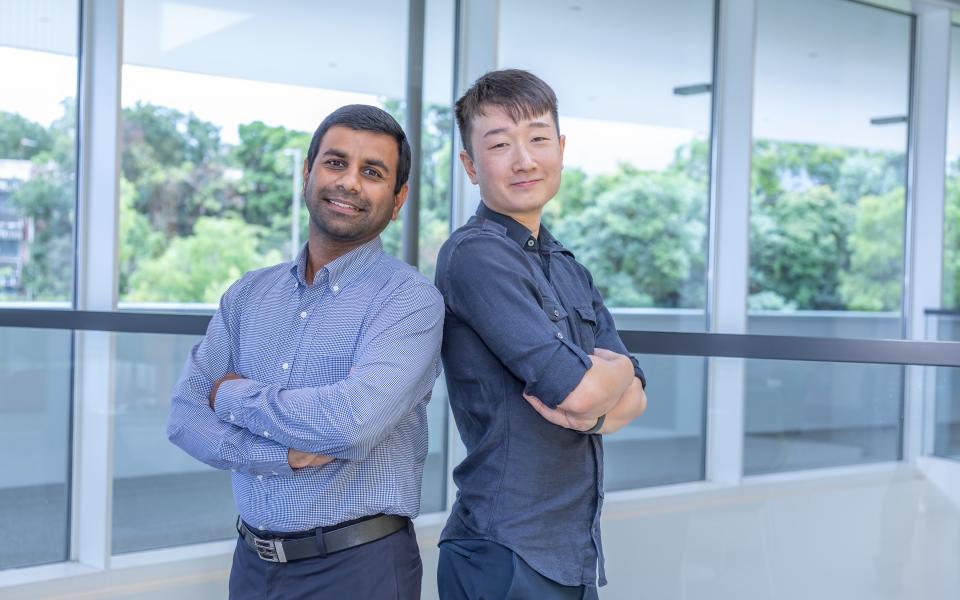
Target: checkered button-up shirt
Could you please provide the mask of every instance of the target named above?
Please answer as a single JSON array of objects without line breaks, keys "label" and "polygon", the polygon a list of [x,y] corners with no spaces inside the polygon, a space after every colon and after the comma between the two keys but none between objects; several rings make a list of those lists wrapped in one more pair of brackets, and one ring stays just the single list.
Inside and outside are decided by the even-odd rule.
[{"label": "checkered button-up shirt", "polygon": [[[384,253],[378,238],[340,257],[319,270],[309,286],[305,280],[306,246],[295,261],[247,273],[225,293],[202,341],[192,348],[173,395],[167,434],[171,441],[194,457],[216,468],[232,470],[234,496],[241,518],[256,528],[280,532],[304,530],[380,513],[414,516],[418,515],[422,474],[427,451],[426,406],[439,371],[439,354],[444,312],[443,301],[437,290],[413,268]],[[292,470],[287,463],[287,448],[332,456],[336,459],[322,467]],[[244,378],[221,383],[213,411],[207,403],[212,383],[231,371]]]}]

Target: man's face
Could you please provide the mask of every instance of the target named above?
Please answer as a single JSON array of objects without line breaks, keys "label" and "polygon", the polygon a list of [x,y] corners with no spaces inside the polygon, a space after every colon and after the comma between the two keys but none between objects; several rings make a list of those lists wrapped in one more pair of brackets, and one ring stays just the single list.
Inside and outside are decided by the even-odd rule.
[{"label": "man's face", "polygon": [[357,131],[344,126],[333,126],[325,133],[311,170],[304,165],[304,197],[311,219],[311,227],[324,236],[341,243],[360,245],[379,235],[391,220],[396,218],[407,196],[408,186],[404,185],[398,194],[394,194],[399,154],[397,141],[390,135],[364,131]]},{"label": "man's face", "polygon": [[552,115],[548,113],[515,123],[500,107],[484,107],[485,114],[473,119],[471,125],[471,137],[472,157],[463,151],[460,157],[471,182],[479,185],[482,199],[491,209],[511,216],[537,213],[558,191],[560,185],[565,138],[559,134]]}]

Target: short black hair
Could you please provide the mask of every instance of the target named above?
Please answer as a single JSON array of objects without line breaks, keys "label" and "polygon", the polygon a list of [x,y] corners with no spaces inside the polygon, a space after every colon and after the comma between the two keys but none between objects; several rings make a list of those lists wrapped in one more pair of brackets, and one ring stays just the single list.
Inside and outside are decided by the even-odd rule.
[{"label": "short black hair", "polygon": [[307,155],[307,173],[311,171],[324,136],[331,127],[342,126],[358,131],[365,131],[389,135],[397,141],[398,147],[398,161],[394,194],[399,193],[403,186],[408,180],[411,167],[411,149],[405,133],[400,125],[389,113],[375,106],[356,104],[344,106],[336,110],[326,117],[316,130],[311,141]]},{"label": "short black hair", "polygon": [[504,69],[489,72],[479,78],[455,104],[455,116],[464,148],[471,157],[473,156],[471,145],[471,123],[473,119],[484,114],[485,107],[491,106],[501,108],[514,122],[535,117],[548,112],[552,115],[559,133],[558,111],[556,94],[548,84],[538,77],[527,71],[518,69]]}]

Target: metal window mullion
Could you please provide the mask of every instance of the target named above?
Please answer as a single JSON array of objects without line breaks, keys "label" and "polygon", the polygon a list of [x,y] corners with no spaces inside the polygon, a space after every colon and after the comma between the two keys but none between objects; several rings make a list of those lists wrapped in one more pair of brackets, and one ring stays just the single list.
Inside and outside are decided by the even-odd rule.
[{"label": "metal window mullion", "polygon": [[[85,2],[82,13],[78,138],[77,285],[75,307],[84,311],[110,311],[116,309],[118,270],[120,83],[122,58],[123,0]],[[111,549],[114,333],[78,330],[75,337],[74,440],[72,498],[73,534],[72,555],[79,563],[99,569],[108,569]]]},{"label": "metal window mullion", "polygon": [[[498,51],[500,0],[458,0],[456,12],[454,94],[454,101],[462,95],[474,81],[487,72],[498,68]],[[453,198],[451,214],[451,230],[463,225],[475,211],[480,201],[479,188],[471,183],[462,169],[459,158],[462,142],[458,129],[454,127],[454,144],[451,159]]]},{"label": "metal window mullion", "polygon": [[[751,168],[756,0],[721,0],[717,4],[710,195],[710,270],[708,284],[710,292],[710,332],[744,334],[747,328],[746,309]],[[736,485],[741,480],[744,442],[745,360],[738,358],[710,358],[708,364],[707,393],[707,441],[706,466],[707,480]]]},{"label": "metal window mullion", "polygon": [[405,129],[411,149],[412,157],[410,176],[408,186],[408,195],[402,217],[402,229],[401,242],[403,259],[409,264],[415,267],[419,266],[419,216],[421,200],[420,195],[420,166],[422,162],[422,149],[421,138],[423,111],[423,89],[426,0],[409,0],[406,93]]},{"label": "metal window mullion", "polygon": [[[918,6],[913,31],[909,137],[906,209],[905,213],[903,305],[904,331],[906,339],[921,340],[925,338],[926,309],[939,307],[941,301],[945,188],[946,138],[948,111],[950,41],[950,11],[939,7]],[[913,460],[923,454],[926,447],[932,448],[932,441],[924,436],[925,418],[932,418],[934,406],[926,406],[924,390],[925,367],[910,366],[906,370],[903,415],[903,460]]]}]

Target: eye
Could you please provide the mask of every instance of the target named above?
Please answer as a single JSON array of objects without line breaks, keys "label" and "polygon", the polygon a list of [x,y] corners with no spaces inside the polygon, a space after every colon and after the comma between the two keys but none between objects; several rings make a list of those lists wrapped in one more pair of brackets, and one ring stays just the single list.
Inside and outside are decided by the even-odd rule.
[{"label": "eye", "polygon": [[375,178],[382,179],[383,177],[381,173],[375,169],[371,167],[364,167],[362,173],[367,176]]},{"label": "eye", "polygon": [[345,165],[344,161],[337,159],[328,159],[323,163],[327,166],[334,168],[343,168]]},{"label": "eye", "polygon": [[533,142],[538,142],[549,141],[548,137],[541,136],[537,136],[532,139]]},{"label": "eye", "polygon": [[501,142],[491,146],[490,149],[496,149],[508,147],[506,142]]}]

